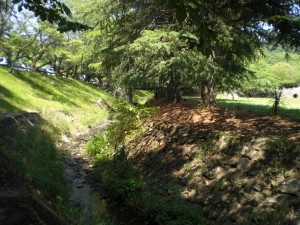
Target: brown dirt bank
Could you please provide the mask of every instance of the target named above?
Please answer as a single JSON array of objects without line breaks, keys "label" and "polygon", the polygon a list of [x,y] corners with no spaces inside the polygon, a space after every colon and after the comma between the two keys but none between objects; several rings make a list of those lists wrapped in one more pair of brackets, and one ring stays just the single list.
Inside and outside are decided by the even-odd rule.
[{"label": "brown dirt bank", "polygon": [[186,203],[196,208],[208,218],[211,224],[283,224],[300,225],[300,122],[289,119],[278,119],[253,113],[232,111],[218,108],[198,109],[188,102],[183,104],[169,105],[161,105],[161,110],[157,117],[143,125],[145,130],[141,136],[128,144],[127,149],[128,158],[141,168],[145,180],[154,187],[159,188],[164,198],[173,197],[183,199]]}]

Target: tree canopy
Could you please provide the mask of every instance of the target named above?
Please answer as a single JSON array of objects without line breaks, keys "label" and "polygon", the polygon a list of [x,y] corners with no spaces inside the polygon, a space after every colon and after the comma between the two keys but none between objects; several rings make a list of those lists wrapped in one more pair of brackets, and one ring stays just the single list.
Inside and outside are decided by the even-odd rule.
[{"label": "tree canopy", "polygon": [[[51,23],[56,23],[61,31],[72,30],[80,30],[86,28],[83,24],[88,24],[91,29],[75,33],[69,32],[62,36],[54,32],[54,28],[45,23],[29,35],[9,33],[5,40],[6,52],[15,52],[10,56],[17,56],[18,48],[20,52],[19,56],[27,59],[35,67],[48,63],[52,64],[58,74],[70,75],[77,79],[84,74],[87,80],[95,78],[100,82],[107,83],[110,90],[120,88],[126,92],[136,88],[149,87],[161,90],[170,99],[180,98],[180,91],[185,88],[196,88],[200,90],[204,105],[211,105],[215,103],[216,91],[228,91],[240,88],[257,77],[269,84],[276,85],[281,85],[286,81],[285,77],[278,83],[278,76],[284,74],[294,74],[289,76],[292,83],[296,81],[295,69],[282,62],[273,65],[275,69],[271,70],[266,62],[257,61],[268,46],[276,47],[281,45],[285,51],[299,51],[300,42],[299,1],[295,0],[190,0],[134,0],[118,1],[106,0],[64,1],[54,0],[42,1],[36,0],[26,1],[16,0],[10,3],[18,6],[19,10],[27,9],[32,11],[38,17]],[[73,11],[73,20],[78,22],[68,21]],[[1,13],[5,3],[1,0]],[[256,63],[261,64],[261,68],[252,65]],[[26,39],[14,44],[17,40]],[[273,79],[266,78],[269,74]],[[33,47],[26,47],[29,43]],[[6,16],[2,13],[1,19]]]},{"label": "tree canopy", "polygon": [[16,6],[19,12],[25,9],[33,12],[35,16],[40,18],[43,21],[47,21],[51,23],[54,23],[58,25],[58,30],[62,32],[70,31],[70,30],[74,31],[79,30],[84,30],[88,28],[88,26],[81,23],[70,20],[72,15],[71,11],[67,5],[63,1],[57,0],[0,0],[0,7],[1,15],[5,15],[11,10],[13,6]]}]

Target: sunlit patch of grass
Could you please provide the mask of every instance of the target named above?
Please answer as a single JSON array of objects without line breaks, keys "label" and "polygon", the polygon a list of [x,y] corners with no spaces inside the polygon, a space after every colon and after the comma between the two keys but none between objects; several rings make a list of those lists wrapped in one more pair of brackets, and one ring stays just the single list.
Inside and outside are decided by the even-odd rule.
[{"label": "sunlit patch of grass", "polygon": [[15,71],[12,74],[8,73],[7,69],[2,67],[0,70],[0,114],[5,114],[13,112],[28,111],[35,111],[41,114],[41,116],[51,124],[60,129],[64,133],[69,133],[71,134],[79,130],[83,130],[89,127],[100,123],[108,117],[108,111],[107,109],[96,104],[97,100],[101,99],[105,101],[109,104],[113,104],[113,97],[97,88],[93,86],[72,79],[68,79],[56,76],[46,76],[38,73]]},{"label": "sunlit patch of grass", "polygon": [[150,100],[154,98],[154,92],[143,90],[138,90],[134,92],[133,101],[139,104],[139,105],[143,105],[147,103]]},{"label": "sunlit patch of grass", "polygon": [[[233,109],[241,110],[254,111],[259,112],[265,114],[271,114],[272,112],[272,105],[275,101],[271,98],[238,98],[236,99],[218,99],[217,101],[219,106],[226,108]],[[293,117],[296,118],[300,118],[300,100],[298,99],[286,98],[282,98],[280,104],[280,109],[279,114],[283,116]]]}]

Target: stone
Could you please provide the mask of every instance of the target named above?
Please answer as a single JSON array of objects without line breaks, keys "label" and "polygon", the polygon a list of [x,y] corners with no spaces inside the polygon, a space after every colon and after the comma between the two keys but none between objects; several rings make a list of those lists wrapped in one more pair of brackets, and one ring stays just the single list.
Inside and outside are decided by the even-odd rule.
[{"label": "stone", "polygon": [[193,202],[197,201],[197,191],[194,189],[193,189],[187,193],[186,197],[189,201]]},{"label": "stone", "polygon": [[252,201],[252,205],[256,207],[257,205],[258,207],[259,203],[257,200],[253,199]]},{"label": "stone", "polygon": [[225,164],[226,165],[228,165],[232,167],[237,167],[237,164],[238,166],[240,159],[241,161],[241,157],[236,155],[237,156],[234,156],[228,160]]},{"label": "stone", "polygon": [[259,192],[255,192],[253,196],[252,197],[252,204],[253,206],[257,206],[264,201],[264,196],[263,194]]},{"label": "stone", "polygon": [[300,179],[294,178],[290,178],[292,179],[287,179],[282,182],[279,187],[276,188],[276,189],[279,193],[283,193],[292,195],[296,196],[300,196]]},{"label": "stone", "polygon": [[272,190],[267,188],[263,190],[262,191],[261,193],[265,196],[268,197],[272,196]]},{"label": "stone", "polygon": [[203,173],[202,175],[206,178],[210,180],[217,178],[220,178],[225,175],[225,172],[223,168],[219,166],[216,167],[212,168],[210,168],[206,169]]},{"label": "stone", "polygon": [[252,164],[252,161],[249,159],[245,157],[241,158],[237,165],[236,169],[240,171],[244,171],[248,169],[249,169]]},{"label": "stone", "polygon": [[262,159],[263,161],[265,158],[265,152],[260,150],[257,150],[253,148],[249,148],[244,155],[245,156],[252,160],[254,160],[254,161]]}]

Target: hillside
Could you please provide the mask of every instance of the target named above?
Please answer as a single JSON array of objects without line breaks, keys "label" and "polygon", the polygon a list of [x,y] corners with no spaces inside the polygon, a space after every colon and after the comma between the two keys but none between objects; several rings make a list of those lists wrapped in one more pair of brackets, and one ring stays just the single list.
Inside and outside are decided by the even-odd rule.
[{"label": "hillside", "polygon": [[0,67],[0,115],[24,111],[31,111],[38,112],[44,119],[48,121],[63,133],[75,133],[79,130],[86,129],[93,124],[99,123],[107,118],[108,114],[105,108],[105,104],[111,105],[114,99],[108,94],[93,86],[71,79],[64,78],[56,76],[46,76],[38,73],[15,71],[11,75],[5,67]]},{"label": "hillside", "polygon": [[[89,132],[96,126],[107,120],[109,114],[108,110],[114,103],[114,99],[108,94],[93,86],[75,80],[52,76],[47,76],[36,73],[15,71],[11,75],[6,68],[0,67],[0,135],[0,172],[1,183],[0,188],[0,224],[14,225],[37,224],[85,224],[78,221],[90,216],[85,214],[82,208],[70,200],[72,190],[65,176],[65,165],[69,151],[59,148],[63,143],[69,142],[82,133]],[[63,219],[67,218],[68,223]]]}]

